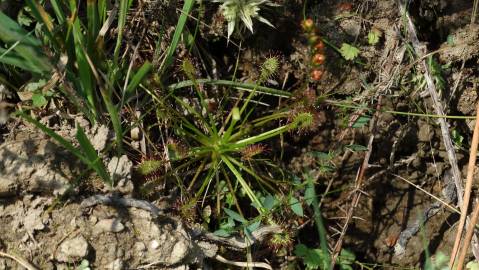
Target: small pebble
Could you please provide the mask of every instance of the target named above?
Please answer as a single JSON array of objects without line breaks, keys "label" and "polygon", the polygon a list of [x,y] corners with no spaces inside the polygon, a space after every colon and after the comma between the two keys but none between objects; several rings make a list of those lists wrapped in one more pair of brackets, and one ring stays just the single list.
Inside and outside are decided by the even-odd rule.
[{"label": "small pebble", "polygon": [[104,219],[99,221],[94,227],[94,231],[99,232],[111,232],[115,233],[120,232],[125,228],[123,224],[120,221],[120,219],[112,218],[114,219]]},{"label": "small pebble", "polygon": [[58,249],[58,253],[56,255],[56,259],[61,262],[72,262],[79,261],[88,255],[88,243],[85,238],[81,235],[67,240],[62,242]]},{"label": "small pebble", "polygon": [[150,249],[155,250],[160,246],[160,245],[159,241],[155,240],[152,240],[150,243]]}]

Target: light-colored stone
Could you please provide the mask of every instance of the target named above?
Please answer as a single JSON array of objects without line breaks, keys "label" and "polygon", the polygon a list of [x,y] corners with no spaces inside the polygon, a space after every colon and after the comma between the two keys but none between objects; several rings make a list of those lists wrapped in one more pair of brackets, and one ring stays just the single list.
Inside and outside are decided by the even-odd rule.
[{"label": "light-colored stone", "polygon": [[8,178],[6,178],[0,177],[0,198],[14,196],[16,193],[18,186],[14,181]]},{"label": "light-colored stone", "polygon": [[218,247],[218,246],[212,243],[204,241],[199,241],[196,243],[205,256],[210,258],[214,257],[217,253],[219,248]]},{"label": "light-colored stone", "polygon": [[159,241],[155,240],[151,241],[149,246],[151,250],[156,250],[160,245]]},{"label": "light-colored stone", "polygon": [[108,170],[113,180],[115,184],[116,183],[123,179],[128,180],[132,179],[131,178],[131,172],[133,165],[133,164],[128,158],[126,155],[123,155],[119,158],[114,156],[108,164]]},{"label": "light-colored stone", "polygon": [[113,261],[107,266],[107,269],[112,270],[119,270],[124,269],[124,263],[121,259],[117,259]]},{"label": "light-colored stone", "polygon": [[65,240],[59,247],[56,255],[56,259],[61,262],[76,262],[87,256],[89,247],[88,243],[85,238],[81,235],[80,235],[73,238]]},{"label": "light-colored stone", "polygon": [[116,218],[112,218],[114,219],[104,219],[99,221],[94,227],[94,232],[98,233],[105,232],[111,232],[115,233],[120,232],[126,227],[121,223],[121,220]]},{"label": "light-colored stone", "polygon": [[95,133],[91,141],[93,148],[99,152],[103,151],[105,148],[110,136],[110,131],[108,127],[104,125],[103,125],[96,127]]},{"label": "light-colored stone", "polygon": [[188,256],[192,246],[191,242],[182,234],[179,231],[169,230],[162,233],[158,238],[150,242],[150,247],[157,247],[155,248],[150,248],[145,256],[150,260],[155,260],[163,264],[168,265],[174,265],[180,263]]}]

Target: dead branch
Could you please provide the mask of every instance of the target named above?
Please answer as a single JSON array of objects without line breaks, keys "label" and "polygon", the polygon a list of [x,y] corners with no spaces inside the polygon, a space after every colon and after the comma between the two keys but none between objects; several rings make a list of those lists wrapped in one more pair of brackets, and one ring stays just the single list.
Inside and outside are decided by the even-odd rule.
[{"label": "dead branch", "polygon": [[15,261],[24,267],[29,270],[38,270],[38,268],[37,268],[30,263],[28,261],[21,257],[12,255],[7,253],[1,252],[0,253],[0,257],[6,257],[11,259]]},{"label": "dead branch", "polygon": [[365,155],[362,165],[359,169],[356,177],[355,184],[354,194],[349,208],[347,213],[345,222],[342,229],[341,234],[334,248],[332,253],[332,257],[331,266],[334,266],[338,255],[341,249],[344,237],[347,231],[349,223],[353,215],[355,207],[357,206],[362,193],[360,190],[363,184],[363,180],[367,169],[369,166],[369,159],[372,152],[372,148],[377,121],[379,115],[382,97],[383,96],[379,96],[376,111],[374,117],[371,121],[371,125],[370,129],[371,133],[368,144],[368,150]]}]

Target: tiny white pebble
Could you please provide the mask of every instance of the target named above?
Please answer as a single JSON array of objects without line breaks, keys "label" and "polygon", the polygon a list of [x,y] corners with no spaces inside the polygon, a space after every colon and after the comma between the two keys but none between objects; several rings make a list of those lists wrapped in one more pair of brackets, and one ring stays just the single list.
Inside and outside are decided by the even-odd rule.
[{"label": "tiny white pebble", "polygon": [[158,248],[160,244],[157,240],[154,240],[150,242],[150,248],[154,250]]}]

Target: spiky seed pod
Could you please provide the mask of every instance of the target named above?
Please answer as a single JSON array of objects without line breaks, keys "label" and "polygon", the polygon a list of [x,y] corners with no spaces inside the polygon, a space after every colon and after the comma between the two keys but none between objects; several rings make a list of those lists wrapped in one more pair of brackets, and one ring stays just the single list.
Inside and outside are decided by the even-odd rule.
[{"label": "spiky seed pod", "polygon": [[274,252],[277,252],[283,249],[290,249],[293,243],[293,238],[290,232],[286,230],[280,233],[273,234],[269,240],[268,245],[272,248]]},{"label": "spiky seed pod", "polygon": [[195,76],[196,71],[194,66],[191,60],[187,58],[186,58],[182,61],[181,68],[186,75],[189,79],[194,78]]},{"label": "spiky seed pod", "polygon": [[266,151],[266,146],[261,144],[253,144],[255,145],[250,145],[245,148],[241,151],[242,159],[243,160],[250,160],[255,156],[260,154]]},{"label": "spiky seed pod", "polygon": [[157,160],[151,159],[153,160],[145,160],[140,163],[137,168],[137,172],[143,176],[147,176],[157,171],[161,168],[162,164],[162,162],[161,160]]},{"label": "spiky seed pod", "polygon": [[292,123],[295,129],[305,130],[310,129],[314,122],[314,117],[312,113],[308,112],[300,112],[302,113],[298,113],[294,118]]},{"label": "spiky seed pod", "polygon": [[278,70],[279,68],[279,58],[276,56],[270,56],[272,57],[268,57],[264,62],[261,67],[261,74],[260,78],[263,80],[267,80],[274,76]]}]

